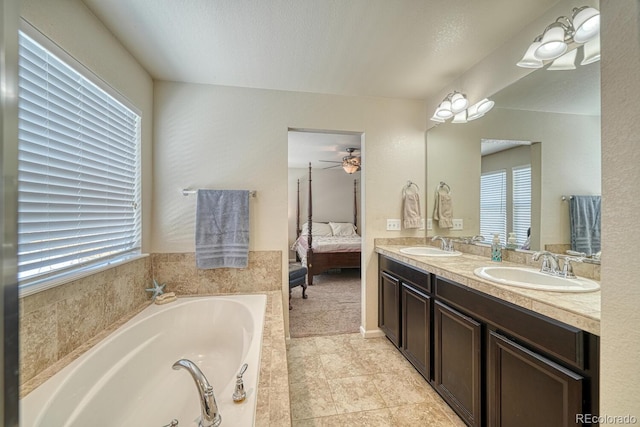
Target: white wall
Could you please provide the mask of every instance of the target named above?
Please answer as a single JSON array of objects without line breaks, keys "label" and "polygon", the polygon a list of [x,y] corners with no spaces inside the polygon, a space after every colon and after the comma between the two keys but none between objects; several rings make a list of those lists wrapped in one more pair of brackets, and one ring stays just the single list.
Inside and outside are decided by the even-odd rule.
[{"label": "white wall", "polygon": [[[541,151],[541,186],[540,243],[542,248],[546,244],[569,243],[569,227],[568,204],[561,201],[562,195],[601,195],[600,117],[520,111],[495,108],[484,117],[466,124],[445,124],[429,130],[427,136],[427,150],[428,188],[434,189],[439,181],[444,180],[454,189],[454,217],[464,219],[465,230],[457,234],[476,234],[479,230],[480,139],[521,140],[539,142]],[[428,199],[428,211],[431,215],[433,200]],[[442,233],[456,235],[454,231]]]},{"label": "white wall", "polygon": [[181,188],[224,188],[257,190],[257,198],[251,201],[250,250],[275,250],[283,252],[283,288],[288,249],[288,128],[362,132],[366,135],[362,153],[364,168],[360,173],[362,184],[360,188],[364,210],[360,231],[364,230],[363,253],[363,277],[366,306],[363,312],[365,329],[377,330],[377,258],[373,251],[373,238],[414,235],[417,231],[385,232],[386,218],[399,218],[401,187],[409,180],[425,182],[424,104],[419,101],[325,95],[167,82],[155,82],[153,229],[152,252],[193,252],[195,197],[181,195]]},{"label": "white wall", "polygon": [[640,266],[637,247],[640,240],[640,227],[638,223],[640,208],[640,122],[637,117],[640,110],[640,80],[637,75],[640,68],[640,3],[636,0],[609,0],[601,2],[602,28],[601,37],[602,59],[601,69],[602,89],[602,163],[603,167],[602,234],[603,256],[601,273],[602,281],[601,362],[601,397],[600,414],[617,415],[632,414],[640,421],[640,364],[637,359],[640,353]]},{"label": "white wall", "polygon": [[110,32],[80,0],[55,1],[47,0],[22,0],[20,4],[22,17],[55,43],[130,101],[141,112],[142,174],[142,252],[150,252],[151,220],[153,97],[153,82],[149,75]]}]

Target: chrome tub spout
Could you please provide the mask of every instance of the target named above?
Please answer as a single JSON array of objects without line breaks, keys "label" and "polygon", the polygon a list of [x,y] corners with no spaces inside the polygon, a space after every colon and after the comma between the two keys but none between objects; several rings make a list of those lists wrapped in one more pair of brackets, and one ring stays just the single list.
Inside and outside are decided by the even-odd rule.
[{"label": "chrome tub spout", "polygon": [[205,376],[195,363],[187,359],[181,359],[176,362],[172,366],[174,370],[185,369],[190,373],[197,387],[199,395],[201,407],[201,419],[198,427],[218,427],[221,423],[221,418],[214,395],[213,388],[209,383]]}]

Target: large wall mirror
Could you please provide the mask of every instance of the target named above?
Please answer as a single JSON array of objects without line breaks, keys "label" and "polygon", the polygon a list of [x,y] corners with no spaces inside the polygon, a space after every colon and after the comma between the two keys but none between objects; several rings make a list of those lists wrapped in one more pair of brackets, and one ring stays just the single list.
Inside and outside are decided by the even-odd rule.
[{"label": "large wall mirror", "polygon": [[[529,221],[531,230],[530,250],[546,249],[555,252],[563,252],[570,247],[569,208],[567,200],[570,195],[601,195],[600,106],[600,62],[565,71],[536,70],[491,97],[495,102],[495,107],[485,116],[472,122],[456,124],[448,122],[430,129],[427,134],[427,213],[430,218],[433,213],[434,199],[433,195],[440,182],[444,182],[450,187],[453,201],[453,217],[463,219],[463,230],[439,229],[437,221],[433,221],[433,234],[460,236],[480,234],[480,199],[481,179],[486,179],[494,171],[505,171],[505,187],[507,191],[507,232],[513,231],[515,222]],[[527,164],[530,168],[530,219],[518,211],[518,202],[513,198],[514,178],[518,183],[518,174]],[[484,236],[487,241],[492,236]]]}]

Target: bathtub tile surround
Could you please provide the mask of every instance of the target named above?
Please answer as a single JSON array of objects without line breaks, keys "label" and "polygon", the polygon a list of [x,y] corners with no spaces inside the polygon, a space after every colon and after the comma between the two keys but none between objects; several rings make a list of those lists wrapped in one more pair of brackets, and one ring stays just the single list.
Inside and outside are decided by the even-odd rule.
[{"label": "bathtub tile surround", "polygon": [[[148,298],[144,291],[145,286],[150,282],[150,257],[144,257],[66,284],[37,293],[20,299],[20,357],[21,397],[54,373],[51,368],[83,346],[91,339],[127,315],[135,313],[148,304]],[[33,382],[34,377],[46,370],[50,374],[43,374],[46,378]]]},{"label": "bathtub tile surround", "polygon": [[351,425],[384,426],[388,427],[404,425],[464,426],[464,424],[442,400],[432,388],[386,338],[374,338],[364,339],[358,334],[295,338],[289,341],[288,356],[292,423],[293,427]]},{"label": "bathtub tile surround", "polygon": [[249,256],[249,266],[245,269],[226,268],[206,270],[196,269],[195,253],[162,253],[152,254],[152,275],[159,281],[166,284],[165,292],[174,292],[178,295],[245,293],[280,290],[282,286],[281,264],[282,252],[278,251],[250,251]]},{"label": "bathtub tile surround", "polygon": [[278,427],[291,425],[291,416],[289,394],[289,376],[287,368],[287,352],[285,340],[283,311],[281,291],[267,291],[267,303],[262,347],[260,373],[258,388],[258,396],[255,421],[255,427]]},{"label": "bathtub tile surround", "polygon": [[[270,426],[277,427],[291,425],[291,421],[289,397],[289,383],[288,376],[282,300],[281,291],[271,291],[265,293],[267,298],[261,355],[261,361],[257,394],[256,426]],[[112,333],[149,304],[145,303],[140,309],[121,319],[60,360],[31,380],[24,382],[21,386],[21,396],[24,396],[36,387],[41,384],[75,359]]]},{"label": "bathtub tile surround", "polygon": [[[152,283],[153,278],[166,285],[165,291],[183,295],[205,295],[275,291],[281,292],[281,252],[277,251],[250,252],[248,269],[231,269],[199,270],[195,268],[195,253],[157,254],[131,261],[97,273],[20,299],[20,350],[21,396],[25,395],[89,348],[87,342],[97,342],[115,329],[114,325],[121,325],[151,303],[148,295],[145,291]],[[274,327],[276,335],[284,337],[284,325]],[[270,335],[264,338],[267,345],[273,341]]]}]

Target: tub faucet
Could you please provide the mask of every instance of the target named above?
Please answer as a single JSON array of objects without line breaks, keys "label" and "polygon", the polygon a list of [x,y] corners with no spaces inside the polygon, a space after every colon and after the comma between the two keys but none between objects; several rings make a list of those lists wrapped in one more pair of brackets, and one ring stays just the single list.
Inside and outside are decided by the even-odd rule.
[{"label": "tub faucet", "polygon": [[182,368],[188,371],[191,375],[195,383],[199,393],[201,408],[201,418],[199,423],[199,427],[218,427],[221,423],[221,418],[214,395],[213,388],[197,365],[188,359],[181,359],[173,364],[172,368],[175,370]]}]

